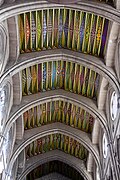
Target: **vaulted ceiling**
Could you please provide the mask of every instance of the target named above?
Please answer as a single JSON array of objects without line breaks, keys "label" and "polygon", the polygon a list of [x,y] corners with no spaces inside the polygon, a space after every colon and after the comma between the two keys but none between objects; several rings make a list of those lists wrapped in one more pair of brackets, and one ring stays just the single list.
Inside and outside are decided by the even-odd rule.
[{"label": "vaulted ceiling", "polygon": [[[60,8],[56,9],[47,9],[28,12],[18,15],[19,24],[20,46],[20,54],[35,52],[36,51],[40,52],[43,51],[50,53],[52,49],[67,49],[103,58],[103,62],[106,45],[106,43],[109,20],[100,16],[87,12],[72,9],[72,8]],[[50,90],[61,89],[90,98],[97,101],[98,93],[98,89],[100,85],[100,74],[93,70],[76,62],[73,62],[67,58],[66,59],[56,60],[54,59],[49,61],[43,60],[43,62],[26,68],[21,71],[22,87],[22,96],[26,96],[38,93],[43,93],[48,91],[48,95]],[[32,109],[28,109],[23,115],[25,132],[28,130],[41,127],[48,124],[59,122],[91,134],[95,120],[91,114],[81,107],[75,105],[67,101],[59,99],[55,101],[48,101],[33,107]],[[39,154],[56,149],[72,155],[85,161],[85,164],[88,157],[88,150],[82,145],[72,138],[66,135],[59,133],[55,134],[51,134],[35,140],[26,147],[26,157],[29,161],[30,157],[39,155]]]},{"label": "vaulted ceiling", "polygon": [[[82,180],[82,176],[86,179],[92,179],[93,165],[94,163],[101,171],[100,154],[98,147],[99,142],[98,138],[99,134],[99,127],[106,128],[102,131],[107,131],[105,112],[105,104],[108,85],[113,83],[113,86],[118,90],[118,83],[116,83],[116,77],[111,65],[110,69],[105,65],[110,61],[106,58],[109,47],[109,39],[111,35],[111,28],[113,23],[109,16],[105,16],[90,9],[86,10],[79,7],[77,9],[77,4],[67,5],[62,5],[60,0],[56,6],[53,1],[51,2],[43,1],[39,7],[23,10],[11,17],[16,19],[16,36],[18,35],[16,46],[18,52],[18,56],[15,61],[9,60],[7,66],[5,73],[9,72],[12,77],[13,85],[13,96],[14,98],[13,105],[8,122],[6,123],[6,127],[9,127],[9,124],[16,121],[16,126],[18,131],[17,137],[20,132],[22,138],[17,139],[13,154],[10,159],[9,168],[14,164],[15,160],[24,149],[27,164],[27,168],[31,162],[33,157],[43,158],[47,153],[56,152],[58,157],[61,150],[66,160],[68,154],[74,158],[73,162],[79,159],[84,165],[84,169],[82,166],[78,169],[68,165],[68,162],[62,162],[58,159],[49,160],[40,165],[39,163],[34,169],[29,167],[28,173],[26,167],[25,171],[28,179],[36,179],[55,171],[69,177],[80,179]],[[113,2],[107,1],[104,5],[111,8]],[[65,167],[68,171],[62,172]],[[43,172],[45,167],[47,173]],[[98,0],[97,4],[101,4]],[[71,176],[69,171],[72,171]],[[110,5],[105,4],[110,3]]]}]

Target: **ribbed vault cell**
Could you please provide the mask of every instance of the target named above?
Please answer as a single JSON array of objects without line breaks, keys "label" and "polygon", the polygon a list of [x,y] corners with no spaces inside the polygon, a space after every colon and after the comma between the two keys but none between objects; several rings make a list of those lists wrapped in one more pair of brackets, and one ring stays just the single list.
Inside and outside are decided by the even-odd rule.
[{"label": "ribbed vault cell", "polygon": [[37,127],[51,123],[58,122],[60,122],[75,128],[77,128],[88,133],[91,133],[93,128],[94,118],[88,112],[83,109],[68,102],[67,102],[59,100],[57,101],[47,102],[39,105],[35,107],[30,109],[23,114],[24,122],[24,126],[25,130]]},{"label": "ribbed vault cell", "polygon": [[49,49],[60,48],[64,48],[71,49],[76,51],[94,55],[97,56],[103,57],[104,55],[104,50],[106,43],[107,32],[108,26],[108,20],[105,18],[93,14],[80,11],[76,10],[63,8],[64,9],[53,9],[41,10],[30,12],[29,12],[19,15],[19,21],[20,43],[20,52],[22,53],[35,51],[39,51]]},{"label": "ribbed vault cell", "polygon": [[44,91],[58,89],[64,89],[64,90],[73,92],[91,98],[96,99],[97,97],[97,93],[99,84],[99,80],[100,76],[94,71],[86,67],[80,65],[76,63],[64,61],[53,61],[51,62],[46,62],[32,66],[27,68],[22,71],[22,89],[23,95],[28,95]]},{"label": "ribbed vault cell", "polygon": [[26,147],[26,159],[28,159],[33,156],[39,155],[39,154],[47,152],[51,150],[55,150],[57,149],[69,154],[78,158],[82,160],[86,161],[86,160],[88,153],[88,152],[83,145],[78,142],[72,138],[68,136],[58,133],[54,134],[51,134],[43,137],[34,141]]},{"label": "ribbed vault cell", "polygon": [[[32,171],[28,174],[26,179],[29,180],[37,179],[41,177],[43,177],[44,180],[44,177],[42,176],[56,172],[63,175],[64,176],[69,178],[72,179],[80,180],[84,180],[84,179],[80,174],[80,173],[76,171],[73,167],[71,167],[68,165],[60,161],[52,161],[48,162],[44,164],[41,165]],[[52,180],[51,178],[50,180]]]}]

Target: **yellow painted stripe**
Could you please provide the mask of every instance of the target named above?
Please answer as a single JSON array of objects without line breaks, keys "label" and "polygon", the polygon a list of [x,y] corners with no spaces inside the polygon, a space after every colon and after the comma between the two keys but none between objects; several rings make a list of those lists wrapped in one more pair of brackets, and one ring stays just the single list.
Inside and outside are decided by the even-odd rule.
[{"label": "yellow painted stripe", "polygon": [[38,30],[37,23],[37,11],[35,11],[35,17],[36,29],[36,46],[35,44],[36,48],[35,46],[36,51],[38,48],[38,42],[37,39],[38,39],[37,35],[38,37],[37,32],[37,28]]},{"label": "yellow painted stripe", "polygon": [[[95,50],[96,46],[95,48],[96,44],[96,35],[94,41],[93,49],[92,52],[94,56],[95,54]],[[97,17],[96,29],[96,33],[97,35],[98,28],[98,24],[100,17],[100,16]]]},{"label": "yellow painted stripe", "polygon": [[91,19],[90,32],[89,38],[88,42],[87,53],[90,53],[90,42],[91,36],[92,28],[94,21],[94,14],[92,14]]},{"label": "yellow painted stripe", "polygon": [[76,93],[76,80],[75,79],[77,78],[75,78],[77,71],[77,66],[78,66],[76,62],[75,64],[75,70],[74,77],[73,88],[73,92]]},{"label": "yellow painted stripe", "polygon": [[42,28],[41,33],[41,48],[43,48],[43,10],[41,10],[41,14],[42,24],[41,30]]},{"label": "yellow painted stripe", "polygon": [[86,83],[85,81],[87,73],[87,69],[88,68],[84,67],[85,68],[84,75],[84,82],[82,86],[82,95],[86,94],[85,93]]},{"label": "yellow painted stripe", "polygon": [[53,9],[52,12],[52,21],[53,19],[52,25],[53,29],[52,30],[52,49],[54,46],[54,22],[55,18],[54,20],[55,14],[55,9]]}]

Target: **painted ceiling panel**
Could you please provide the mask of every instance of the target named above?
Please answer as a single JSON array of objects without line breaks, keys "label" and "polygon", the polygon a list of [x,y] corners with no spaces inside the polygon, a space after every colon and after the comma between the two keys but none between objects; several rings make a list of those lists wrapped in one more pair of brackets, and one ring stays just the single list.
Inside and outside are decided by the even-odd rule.
[{"label": "painted ceiling panel", "polygon": [[51,134],[36,140],[36,141],[33,142],[26,147],[26,159],[28,159],[33,156],[40,155],[38,154],[43,153],[48,152],[48,151],[57,149],[74,156],[80,159],[85,160],[86,160],[88,153],[88,152],[85,148],[85,147],[75,140],[74,139],[62,134],[58,133],[56,134]]},{"label": "painted ceiling panel", "polygon": [[56,161],[58,160],[54,161],[51,161],[41,165],[32,171],[27,175],[27,180],[31,180],[39,178],[46,175],[50,173],[56,172],[65,176],[71,179],[83,180],[84,178],[72,167],[60,161]]},{"label": "painted ceiling panel", "polygon": [[60,122],[73,127],[76,128],[77,128],[88,133],[91,133],[93,128],[94,118],[87,112],[83,109],[72,104],[71,103],[59,100],[55,101],[54,101],[41,104],[27,111],[23,114],[24,122],[24,126],[25,130],[37,127],[51,123],[58,122]]},{"label": "painted ceiling panel", "polygon": [[107,32],[108,26],[108,20],[102,17],[93,14],[71,9],[48,9],[46,10],[41,10],[30,12],[29,12],[19,15],[19,21],[20,43],[20,52],[22,53],[49,49],[58,48],[65,48],[97,56],[103,57],[106,43]]},{"label": "painted ceiling panel", "polygon": [[22,71],[22,92],[23,96],[32,94],[44,91],[57,89],[59,88],[79,94],[80,94],[87,97],[95,99],[97,98],[97,93],[99,85],[99,80],[100,76],[94,71],[78,64],[76,63],[65,61],[53,61],[51,62],[46,62],[36,65],[27,68],[23,70]]}]

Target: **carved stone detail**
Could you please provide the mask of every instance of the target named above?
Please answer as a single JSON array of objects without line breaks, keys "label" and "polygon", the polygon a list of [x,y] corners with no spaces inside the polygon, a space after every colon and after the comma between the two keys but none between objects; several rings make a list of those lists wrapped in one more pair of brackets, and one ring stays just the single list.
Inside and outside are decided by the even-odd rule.
[{"label": "carved stone detail", "polygon": [[4,0],[0,0],[0,7],[4,2]]},{"label": "carved stone detail", "polygon": [[7,35],[4,27],[2,27],[4,26],[0,24],[0,76],[2,72],[3,72],[5,64],[6,64],[6,59],[5,58],[7,47]]},{"label": "carved stone detail", "polygon": [[0,132],[1,132],[5,122],[4,122],[7,116],[8,111],[10,102],[10,84],[8,81],[6,84],[0,87]]}]

